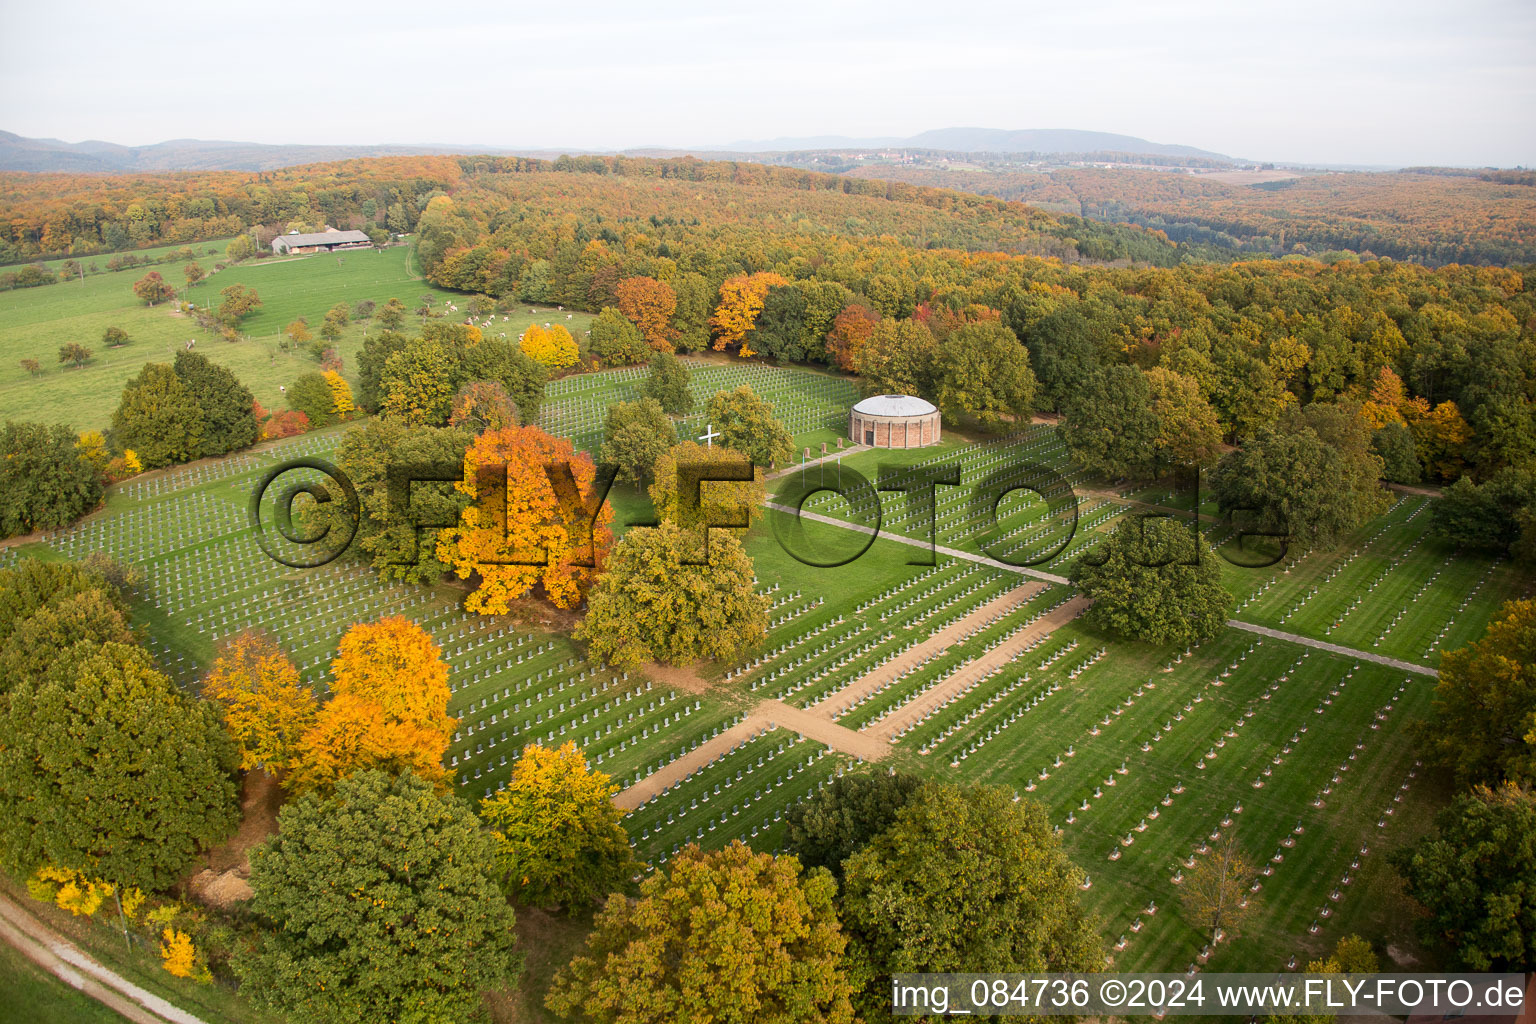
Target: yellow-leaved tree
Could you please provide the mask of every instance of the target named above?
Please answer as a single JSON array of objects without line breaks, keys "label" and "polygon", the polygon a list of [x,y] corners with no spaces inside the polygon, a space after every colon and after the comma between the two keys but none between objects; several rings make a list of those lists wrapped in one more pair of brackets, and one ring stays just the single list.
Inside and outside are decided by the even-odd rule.
[{"label": "yellow-leaved tree", "polygon": [[297,792],[330,788],[341,779],[362,769],[377,768],[396,774],[408,769],[442,789],[450,777],[442,762],[456,720],[448,716],[448,668],[441,658],[441,649],[426,631],[404,617],[394,616],[352,626],[340,641],[338,656],[332,661],[332,696],[303,737],[287,782]]},{"label": "yellow-leaved tree", "polygon": [[710,321],[715,338],[714,347],[719,352],[732,345],[739,345],[738,354],[746,358],[754,353],[742,340],[754,327],[768,291],[773,287],[787,285],[787,279],[773,272],[759,272],[748,275],[740,275],[726,279],[721,285],[719,291],[720,300]]},{"label": "yellow-leaved tree", "polygon": [[272,775],[289,767],[297,752],[300,740],[315,722],[318,708],[313,692],[300,681],[298,671],[277,644],[260,632],[245,630],[223,645],[202,684],[203,696],[222,707],[226,727],[239,748],[242,770],[260,769]]},{"label": "yellow-leaved tree", "polygon": [[546,367],[561,368],[573,365],[579,360],[579,349],[570,332],[562,325],[542,326],[534,324],[528,327],[522,336],[520,343],[521,350],[532,359]]},{"label": "yellow-leaved tree", "polygon": [[331,391],[333,403],[333,411],[343,418],[355,410],[350,385],[340,373],[334,370],[327,370],[322,374]]},{"label": "yellow-leaved tree", "polygon": [[[602,568],[612,541],[612,508],[605,502],[594,517],[588,505],[592,498],[596,469],[589,455],[576,452],[571,442],[531,426],[484,432],[465,453],[463,477],[456,487],[476,500],[461,513],[459,526],[440,532],[436,554],[462,579],[474,579],[475,588],[466,600],[466,609],[483,614],[505,614],[513,601],[540,586],[549,602],[564,609],[578,605]],[[546,473],[546,465],[568,467],[577,492],[561,500]]]},{"label": "yellow-leaved tree", "polygon": [[508,787],[481,802],[481,818],[490,826],[497,843],[496,872],[506,895],[525,905],[574,907],[590,905],[623,888],[638,868],[621,822],[622,812],[610,802],[618,788],[605,773],[591,769],[576,743],[568,741],[556,750],[530,743],[514,766]]}]

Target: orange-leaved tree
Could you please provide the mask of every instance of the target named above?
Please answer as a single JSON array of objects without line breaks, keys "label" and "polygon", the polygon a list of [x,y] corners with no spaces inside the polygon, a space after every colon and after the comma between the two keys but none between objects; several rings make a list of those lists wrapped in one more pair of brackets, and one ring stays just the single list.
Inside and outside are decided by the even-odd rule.
[{"label": "orange-leaved tree", "polygon": [[769,272],[758,272],[750,275],[740,275],[726,279],[719,288],[720,300],[710,321],[715,336],[714,349],[721,352],[730,345],[740,345],[739,354],[744,357],[752,355],[752,351],[742,340],[754,327],[768,291],[773,287],[787,285],[788,281],[780,275]]},{"label": "orange-leaved tree", "polygon": [[352,626],[343,637],[332,665],[332,697],[321,710],[313,727],[303,736],[288,784],[299,792],[334,786],[341,779],[360,770],[379,768],[396,774],[407,769],[442,788],[449,776],[442,762],[456,720],[448,716],[448,668],[441,658],[441,649],[426,631],[404,617],[394,616]]},{"label": "orange-leaved tree", "polygon": [[651,277],[635,276],[620,281],[616,289],[619,310],[639,328],[649,345],[655,350],[669,353],[674,351],[673,339],[676,333],[670,323],[676,308],[676,294],[669,284]]},{"label": "orange-leaved tree", "polygon": [[261,769],[272,775],[291,766],[303,735],[314,725],[318,708],[313,692],[301,683],[297,669],[275,642],[262,633],[246,629],[229,640],[220,650],[202,683],[202,694],[222,707],[226,728],[239,748],[242,770]]},{"label": "orange-leaved tree", "polygon": [[[475,588],[466,600],[466,609],[483,614],[504,614],[512,601],[540,586],[551,604],[565,609],[579,604],[602,568],[612,541],[612,508],[606,503],[593,510],[595,467],[589,455],[576,452],[570,441],[529,425],[485,432],[466,450],[463,476],[456,487],[476,500],[461,513],[459,526],[440,532],[437,558],[451,565],[460,579],[475,579]],[[568,467],[574,490],[558,494],[545,466]]]},{"label": "orange-leaved tree", "polygon": [[861,304],[851,304],[837,315],[827,336],[827,351],[834,365],[845,371],[853,371],[858,364],[858,357],[870,340],[881,319],[879,312]]}]

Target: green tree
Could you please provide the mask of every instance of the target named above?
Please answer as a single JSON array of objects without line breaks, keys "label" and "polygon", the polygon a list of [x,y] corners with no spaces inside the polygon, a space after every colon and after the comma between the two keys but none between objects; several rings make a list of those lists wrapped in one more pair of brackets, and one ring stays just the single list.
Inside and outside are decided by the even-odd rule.
[{"label": "green tree", "polygon": [[110,348],[116,348],[130,343],[131,339],[125,330],[116,326],[109,326],[103,331],[102,342]]},{"label": "green tree", "polygon": [[1211,488],[1223,514],[1232,515],[1245,531],[1280,533],[1301,546],[1329,546],[1357,526],[1357,507],[1350,470],[1342,456],[1308,428],[1292,433],[1270,432],[1223,456],[1210,475]]},{"label": "green tree", "polygon": [[391,297],[379,311],[377,317],[379,324],[388,331],[398,331],[403,325],[408,311],[405,305],[399,298]]},{"label": "green tree", "polygon": [[1428,754],[1454,773],[1460,784],[1478,783],[1491,784],[1508,779],[1536,783],[1536,600],[1513,600],[1504,604],[1479,640],[1443,655],[1429,717],[1414,727]]},{"label": "green tree", "polygon": [[380,382],[383,413],[414,425],[445,426],[451,412],[452,399],[462,381],[462,373],[457,360],[446,346],[439,341],[423,337],[413,340],[386,360]]},{"label": "green tree", "polygon": [[1154,409],[1152,391],[1144,374],[1134,367],[1121,365],[1099,370],[1080,383],[1075,391],[1064,397],[1064,421],[1059,430],[1074,459],[1088,469],[1111,478],[1152,476],[1155,472],[1160,434],[1159,419]]},{"label": "green tree", "polygon": [[998,430],[1006,423],[1027,424],[1031,415],[1036,383],[1022,347],[1011,330],[995,320],[967,324],[952,332],[934,359],[933,399],[946,416],[969,416],[984,430]]},{"label": "green tree", "polygon": [[204,414],[190,390],[169,364],[147,363],[137,376],[126,384],[112,418],[114,439],[119,447],[134,450],[145,470],[154,469],[196,458],[202,450]]},{"label": "green tree", "polygon": [[597,904],[610,892],[624,889],[640,868],[631,851],[629,837],[621,822],[623,814],[610,800],[619,789],[605,773],[592,770],[574,742],[567,742],[555,750],[529,743],[514,765],[507,787],[481,803],[480,814],[496,841],[496,867],[505,893],[521,904],[573,909]]},{"label": "green tree", "polygon": [[329,384],[322,373],[314,370],[302,375],[287,387],[285,396],[290,408],[305,415],[308,419],[311,429],[325,427],[336,421],[334,410],[334,397]]},{"label": "green tree", "polygon": [[23,680],[36,682],[64,651],[79,643],[101,644],[109,642],[130,645],[137,642],[117,594],[108,587],[67,595],[38,608],[25,618],[13,624],[0,651],[0,694]]},{"label": "green tree", "polygon": [[893,824],[845,861],[845,882],[840,902],[852,978],[863,989],[854,1004],[866,1021],[890,1020],[887,975],[898,972],[1095,971],[1103,967],[1103,955],[1095,921],[1079,905],[1078,888],[1085,876],[1067,857],[1044,809],[1032,800],[1017,801],[1005,787],[927,783],[896,814]]},{"label": "green tree", "polygon": [[1476,971],[1536,971],[1536,859],[1536,796],[1530,789],[1506,782],[1495,789],[1480,785],[1458,798],[1437,817],[1437,832],[1390,856],[1404,880],[1407,892],[1429,912],[1421,927],[1426,939],[1443,949],[1457,969]]},{"label": "green tree", "polygon": [[545,1004],[563,1018],[599,1024],[641,1024],[652,1021],[772,1022],[785,1024],[851,1024],[850,985],[843,966],[844,941],[833,905],[835,883],[824,870],[802,873],[795,858],[756,853],[737,840],[723,850],[706,854],[692,843],[672,859],[666,872],[656,872],[643,881],[637,901],[614,895],[598,916],[585,950],[556,975]]},{"label": "green tree", "polygon": [[549,374],[548,369],[530,357],[514,344],[506,344],[487,338],[468,346],[464,354],[463,373],[467,380],[491,380],[500,384],[517,408],[522,426],[537,425]]},{"label": "green tree", "polygon": [[1422,480],[1423,470],[1411,430],[1403,423],[1392,422],[1376,430],[1372,439],[1372,451],[1381,459],[1383,466],[1382,474],[1384,479],[1397,484],[1417,484]]},{"label": "green tree", "polygon": [[615,307],[605,307],[592,323],[587,340],[591,354],[604,367],[633,365],[643,361],[653,352],[638,328]]},{"label": "green tree", "polygon": [[692,411],[694,400],[689,386],[690,376],[688,369],[674,354],[658,351],[650,359],[649,372],[641,390],[642,397],[655,399],[667,414],[684,415]]},{"label": "green tree", "polygon": [[255,311],[262,303],[255,289],[241,284],[233,284],[221,290],[221,300],[217,312],[218,319],[228,329],[234,329],[241,320]]},{"label": "green tree", "polygon": [[[464,429],[409,425],[399,419],[376,418],[345,434],[337,463],[353,482],[360,503],[355,546],[385,578],[428,584],[437,583],[452,567],[437,558],[436,528],[416,524],[444,523],[453,526],[472,499],[451,485],[461,474],[464,455],[473,437]],[[434,483],[423,480],[409,485],[409,493],[390,497],[389,471],[405,467],[434,468],[451,481]],[[322,510],[338,518],[332,525],[343,533],[351,528],[339,503],[326,506],[311,506],[323,521]]]},{"label": "green tree", "polygon": [[845,861],[893,823],[897,814],[922,784],[920,777],[902,773],[874,772],[846,775],[833,779],[830,785],[811,794],[808,799],[792,805],[786,816],[788,849],[808,868],[824,867],[841,881]]},{"label": "green tree", "polygon": [[769,467],[788,461],[793,455],[793,437],[780,421],[774,418],[772,405],[756,395],[749,385],[741,385],[731,391],[717,392],[708,402],[707,411],[710,424],[721,434],[720,443],[745,455],[756,465]]},{"label": "green tree", "polygon": [[63,363],[72,363],[77,369],[81,367],[93,357],[93,351],[79,342],[68,342],[59,347],[58,362]]},{"label": "green tree", "polygon": [[701,274],[689,272],[681,275],[672,282],[676,300],[672,323],[676,332],[675,345],[677,351],[687,353],[702,352],[710,345],[709,319],[718,289]]},{"label": "green tree", "polygon": [[1359,405],[1351,400],[1327,403],[1315,402],[1300,408],[1289,408],[1281,414],[1279,429],[1291,432],[1312,431],[1339,456],[1353,524],[1358,526],[1387,511],[1391,503],[1390,493],[1381,484],[1384,463],[1372,450],[1372,430]]},{"label": "green tree", "polygon": [[722,447],[707,447],[692,441],[683,441],[657,460],[648,492],[658,516],[676,523],[685,530],[693,531],[708,523],[717,524],[740,520],[744,515],[749,526],[765,514],[763,503],[766,496],[766,474],[762,467],[754,467],[751,480],[701,480],[696,506],[691,492],[680,495],[678,489],[678,467],[693,467],[704,473],[725,475],[714,466],[740,467],[747,459],[741,453]]},{"label": "green tree", "polygon": [[238,952],[233,966],[254,998],[297,1024],[329,1024],[341,1020],[443,1022],[473,1019],[481,1010],[483,990],[512,984],[520,970],[520,956],[514,952],[514,915],[490,874],[495,844],[461,800],[436,794],[431,785],[408,772],[398,777],[371,769],[340,780],[331,796],[307,795],[279,812],[279,832],[251,853],[251,911],[268,924],[251,950]]},{"label": "green tree", "polygon": [[678,442],[675,427],[655,399],[643,398],[634,402],[620,402],[609,406],[600,456],[600,462],[618,466],[621,477],[638,485],[651,477],[657,461]]},{"label": "green tree", "polygon": [[253,238],[248,234],[243,234],[234,238],[226,247],[225,254],[230,263],[238,263],[255,256],[256,248]]},{"label": "green tree", "polygon": [[10,866],[25,873],[44,863],[75,869],[116,884],[156,891],[172,886],[199,852],[227,837],[240,821],[233,772],[239,758],[213,706],[187,698],[154,667],[144,650],[116,643],[96,644],[86,642],[65,651],[39,682],[20,680],[0,714],[0,848]]},{"label": "green tree", "polygon": [[214,363],[197,353],[182,350],[174,359],[173,370],[183,383],[202,414],[200,456],[221,456],[255,443],[258,434],[253,395],[227,367]]},{"label": "green tree", "polygon": [[334,304],[325,315],[320,331],[321,337],[330,342],[334,343],[341,338],[351,318],[351,308],[346,302]]},{"label": "green tree", "polygon": [[1536,513],[1536,463],[1529,467],[1503,467],[1479,485],[1465,475],[1446,489],[1442,498],[1432,503],[1430,511],[1432,532],[1458,545],[1513,552],[1525,532],[1526,516]]},{"label": "green tree", "polygon": [[[382,382],[385,366],[389,357],[403,350],[410,342],[406,336],[392,329],[372,332],[365,337],[357,356],[358,382],[356,397],[357,404],[369,413],[378,413],[382,405],[384,396]],[[383,322],[386,314],[381,313],[378,319]]]},{"label": "green tree", "polygon": [[1158,432],[1153,445],[1160,465],[1193,466],[1207,463],[1220,452],[1221,430],[1214,410],[1204,398],[1196,381],[1170,370],[1155,366],[1143,375],[1148,388],[1151,409],[1158,423]]},{"label": "green tree", "polygon": [[75,434],[66,426],[6,421],[0,428],[0,537],[10,537],[65,526],[97,506],[104,492],[99,471],[82,457]]},{"label": "green tree", "polygon": [[1223,585],[1217,560],[1204,538],[1184,522],[1156,516],[1128,516],[1108,539],[1075,560],[1069,573],[1072,581],[1093,603],[1085,614],[1085,621],[1127,638],[1160,645],[1188,645],[1210,638],[1223,628],[1234,600]]},{"label": "green tree", "polygon": [[1041,408],[1064,411],[1067,400],[1089,381],[1100,368],[1101,354],[1107,346],[1100,328],[1088,320],[1074,306],[1045,315],[1026,330],[1024,326],[1025,317],[1011,310],[1008,320],[1024,341],[1039,385]]},{"label": "green tree", "polygon": [[936,396],[937,344],[929,328],[920,321],[883,319],[874,324],[869,337],[854,355],[854,366],[862,381],[863,390],[868,394],[906,394],[930,397]]},{"label": "green tree", "polygon": [[805,362],[804,333],[807,304],[805,294],[794,284],[771,287],[764,297],[762,308],[742,342],[752,350],[775,360],[794,362]]},{"label": "green tree", "polygon": [[712,531],[708,541],[708,563],[703,565],[699,542],[665,519],[655,528],[629,530],[615,545],[605,571],[588,595],[588,611],[574,635],[586,643],[592,656],[624,669],[650,660],[680,666],[702,658],[716,660],[731,658],[767,633],[767,599],[755,593],[753,563],[731,531]]}]

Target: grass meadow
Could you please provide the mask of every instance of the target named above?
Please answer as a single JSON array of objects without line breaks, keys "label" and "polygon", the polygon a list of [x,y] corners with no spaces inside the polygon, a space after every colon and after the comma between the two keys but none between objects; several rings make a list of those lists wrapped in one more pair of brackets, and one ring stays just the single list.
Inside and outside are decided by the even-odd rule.
[{"label": "grass meadow", "polygon": [[[107,428],[121,388],[147,361],[169,362],[188,340],[196,340],[196,351],[230,368],[268,410],[286,408],[280,389],[317,365],[309,353],[282,349],[285,326],[302,316],[316,335],[325,312],[338,302],[373,301],[379,305],[397,296],[413,310],[426,294],[440,311],[444,300],[465,298],[432,286],[415,275],[409,247],[395,248],[251,261],[212,274],[202,283],[186,289],[181,262],[88,275],[80,281],[0,293],[0,417],[70,425],[78,430]],[[256,289],[263,305],[240,324],[241,339],[231,343],[200,329],[189,316],[176,312],[169,302],[147,307],[133,295],[132,286],[150,269],[156,269],[193,304],[216,303],[221,289],[237,284]],[[514,340],[530,323],[562,321],[573,333],[586,330],[592,316],[520,305],[495,327]],[[344,362],[343,373],[355,383],[355,357],[372,323],[352,322],[337,345]],[[77,341],[92,349],[94,358],[81,368],[58,363],[59,347]],[[192,246],[206,271],[223,260],[223,243]],[[133,341],[112,350],[100,342],[109,326],[123,327]],[[34,377],[20,366],[21,359],[35,358],[44,369]]]}]

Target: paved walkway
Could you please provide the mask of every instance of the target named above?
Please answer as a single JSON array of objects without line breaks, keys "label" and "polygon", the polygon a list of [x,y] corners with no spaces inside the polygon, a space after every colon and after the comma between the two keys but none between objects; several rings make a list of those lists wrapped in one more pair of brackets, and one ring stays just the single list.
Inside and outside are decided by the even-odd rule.
[{"label": "paved walkway", "polygon": [[1009,612],[1032,599],[1044,588],[1042,584],[1033,583],[1012,588],[998,597],[986,602],[963,617],[884,664],[871,670],[836,693],[811,706],[819,712],[830,716],[856,702],[930,655],[947,649],[959,641],[962,635],[996,615]]},{"label": "paved walkway", "polygon": [[[948,556],[1016,573],[1047,582],[1066,585],[1071,583],[1066,577],[1041,571],[1025,566],[1017,566],[1002,562],[989,557],[941,545],[934,545],[934,551]],[[836,526],[867,535],[877,535],[883,539],[925,550],[929,549],[930,543],[885,531],[877,531],[873,528],[812,512],[799,512],[801,518]],[[793,508],[768,500],[764,504],[769,508],[792,515],[797,514]]]},{"label": "paved walkway", "polygon": [[201,1019],[126,980],[98,963],[4,895],[0,895],[0,939],[15,948],[30,961],[70,986],[106,1006],[135,1024],[205,1024]]},{"label": "paved walkway", "polygon": [[1010,660],[1013,654],[1039,635],[1051,631],[1078,614],[1088,602],[1077,597],[981,657],[888,720],[860,731],[838,724],[833,717],[837,709],[875,689],[905,667],[929,653],[957,642],[962,634],[998,614],[1007,614],[1043,590],[1039,585],[1017,586],[989,601],[898,658],[864,674],[832,699],[803,709],[777,700],[759,700],[740,722],[614,796],[613,803],[622,810],[632,810],[713,759],[724,754],[760,730],[775,727],[789,729],[840,752],[874,762],[890,754],[892,737],[902,724],[986,670]]},{"label": "paved walkway", "polygon": [[1005,643],[985,653],[948,677],[944,682],[922,694],[882,721],[869,727],[864,731],[889,743],[895,743],[898,733],[977,679],[1008,663],[1019,650],[1037,638],[1049,634],[1077,617],[1091,603],[1084,597],[1074,597],[1052,611]]},{"label": "paved walkway", "polygon": [[845,456],[850,456],[872,449],[860,444],[854,444],[839,450],[831,451],[826,455],[805,461],[803,465],[797,464],[781,469],[775,470],[765,475],[765,480],[772,480],[781,478],[826,463],[832,463]]},{"label": "paved walkway", "polygon": [[1438,669],[1368,652],[1234,619],[1228,620],[1227,626],[1333,653],[1352,657],[1412,673],[1438,678]]}]

